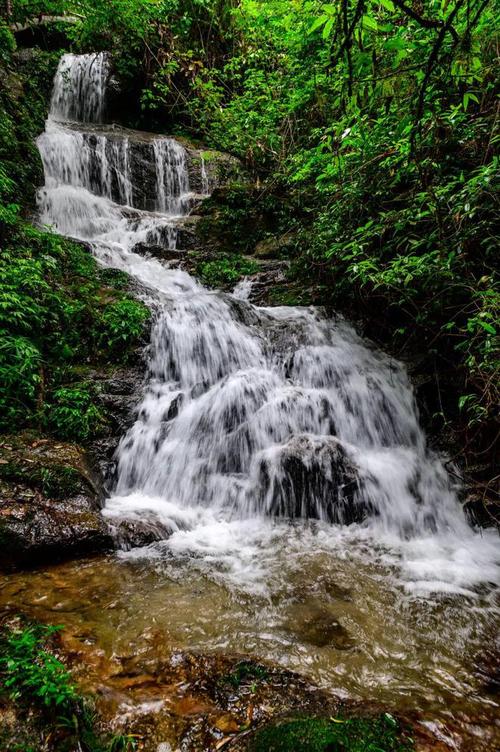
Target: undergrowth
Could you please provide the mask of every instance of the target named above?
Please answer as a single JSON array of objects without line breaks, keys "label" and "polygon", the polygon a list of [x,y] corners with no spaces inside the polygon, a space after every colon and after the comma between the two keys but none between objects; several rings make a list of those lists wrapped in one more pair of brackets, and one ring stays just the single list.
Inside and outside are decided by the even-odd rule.
[{"label": "undergrowth", "polygon": [[[0,737],[4,749],[13,752],[51,748],[55,752],[69,752],[74,749],[86,750],[86,752],[132,752],[136,747],[135,739],[128,735],[105,736],[96,730],[96,722],[91,700],[80,695],[70,672],[56,655],[58,635],[62,627],[37,624],[26,624],[18,627],[4,626],[0,632],[0,693],[4,703],[8,700],[14,704],[17,720],[15,729],[1,728]],[[24,727],[20,728],[23,720]]]},{"label": "undergrowth", "polygon": [[259,266],[254,260],[243,257],[239,255],[223,255],[213,260],[200,262],[197,267],[197,273],[203,283],[211,287],[231,287],[236,283],[244,276],[253,274],[258,271]]},{"label": "undergrowth", "polygon": [[106,419],[99,404],[97,390],[89,383],[65,384],[66,374],[71,366],[88,363],[100,364],[126,362],[139,343],[149,316],[147,308],[122,290],[107,286],[100,280],[96,263],[86,248],[56,235],[36,229],[17,218],[16,223],[5,241],[0,262],[0,377],[4,386],[0,398],[0,430],[9,431],[15,423],[19,427],[39,424],[65,439],[86,440],[98,431]]}]

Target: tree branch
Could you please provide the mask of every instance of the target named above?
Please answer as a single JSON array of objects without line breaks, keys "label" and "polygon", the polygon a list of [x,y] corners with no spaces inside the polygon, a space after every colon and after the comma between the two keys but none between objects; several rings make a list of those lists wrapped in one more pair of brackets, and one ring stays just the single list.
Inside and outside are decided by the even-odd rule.
[{"label": "tree branch", "polygon": [[424,78],[420,90],[416,109],[415,124],[412,132],[411,139],[412,150],[414,149],[416,134],[420,127],[420,122],[422,118],[423,114],[426,91],[431,77],[434,66],[438,59],[440,51],[446,35],[449,31],[454,20],[465,0],[457,0],[456,4],[450,13],[442,26],[436,39],[432,50],[427,62]]},{"label": "tree branch", "polygon": [[[433,29],[442,28],[444,24],[442,20],[429,19],[421,16],[416,12],[402,0],[393,0],[393,3],[401,10],[418,23],[424,28]],[[448,29],[455,41],[459,40],[458,34],[452,25]]]}]

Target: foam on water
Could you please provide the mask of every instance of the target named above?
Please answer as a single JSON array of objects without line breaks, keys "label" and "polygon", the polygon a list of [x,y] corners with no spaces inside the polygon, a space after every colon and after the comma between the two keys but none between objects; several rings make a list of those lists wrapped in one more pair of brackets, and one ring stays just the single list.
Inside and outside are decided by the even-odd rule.
[{"label": "foam on water", "polygon": [[[234,587],[271,593],[284,563],[318,550],[338,556],[358,555],[391,562],[408,593],[427,596],[436,591],[470,596],[479,582],[498,583],[500,554],[495,533],[475,533],[468,525],[441,459],[429,449],[419,423],[414,395],[403,365],[369,345],[342,318],[330,319],[319,309],[294,307],[258,308],[248,302],[249,282],[240,284],[233,295],[207,291],[188,274],[133,252],[137,243],[176,247],[176,218],[189,210],[190,192],[185,149],[170,138],[153,140],[156,183],[155,212],[134,208],[135,188],[131,179],[128,137],[97,132],[90,138],[61,119],[100,120],[104,111],[105,55],[98,64],[87,56],[64,56],[56,75],[51,113],[45,132],[38,141],[47,179],[39,197],[41,221],[61,233],[88,241],[102,264],[125,270],[149,289],[157,313],[152,330],[147,380],[134,424],[122,439],[117,454],[116,494],[107,501],[104,514],[120,535],[124,525],[138,523],[163,539],[125,556],[180,557]],[[208,192],[206,172],[201,172],[202,191]]]}]

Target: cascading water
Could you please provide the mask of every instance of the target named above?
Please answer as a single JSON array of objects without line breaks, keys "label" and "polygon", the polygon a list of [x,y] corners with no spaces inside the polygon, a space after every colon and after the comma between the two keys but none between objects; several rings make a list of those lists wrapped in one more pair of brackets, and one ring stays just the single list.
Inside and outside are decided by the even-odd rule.
[{"label": "cascading water", "polygon": [[[254,580],[262,574],[262,549],[289,528],[278,518],[313,518],[326,525],[321,538],[339,542],[330,523],[354,523],[341,532],[353,543],[358,538],[405,551],[400,563],[419,590],[452,589],[484,579],[496,579],[494,540],[486,535],[480,540],[468,526],[440,459],[428,450],[404,367],[364,342],[343,319],[327,319],[321,310],[291,307],[257,308],[244,300],[240,290],[235,296],[207,291],[187,274],[132,252],[137,242],[155,243],[169,229],[169,245],[175,245],[175,216],[189,212],[190,194],[185,149],[173,139],[153,139],[147,147],[154,167],[153,211],[145,208],[131,165],[129,140],[113,129],[103,131],[61,122],[68,119],[99,122],[104,111],[106,56],[64,56],[57,71],[48,126],[38,142],[45,169],[45,184],[39,198],[41,219],[62,233],[87,240],[102,263],[124,269],[149,288],[159,311],[153,328],[147,384],[134,423],[118,447],[116,490],[103,512],[121,535],[123,521],[139,523],[160,541],[169,553],[196,555],[232,573],[233,581]],[[202,162],[202,187],[208,191],[208,180]],[[311,539],[304,521],[304,541]]]},{"label": "cascading water", "polygon": [[62,55],[54,81],[50,110],[52,118],[62,121],[89,122],[100,123],[103,117],[105,102],[105,90],[109,71],[108,60],[105,53],[97,54],[76,55],[70,54]]},{"label": "cascading water", "polygon": [[186,214],[185,197],[189,195],[189,178],[186,166],[186,158],[185,151],[181,145],[173,139],[155,139],[153,143],[154,157],[155,155],[157,211],[170,214]]}]

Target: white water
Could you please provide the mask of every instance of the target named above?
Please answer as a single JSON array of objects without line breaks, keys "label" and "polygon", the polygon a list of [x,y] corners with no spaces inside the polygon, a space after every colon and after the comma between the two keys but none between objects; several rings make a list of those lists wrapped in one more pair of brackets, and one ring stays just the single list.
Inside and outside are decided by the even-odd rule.
[{"label": "white water", "polygon": [[[320,310],[293,307],[257,308],[246,301],[242,286],[234,296],[207,291],[186,273],[132,252],[136,242],[175,245],[175,218],[190,210],[189,181],[184,147],[172,139],[153,139],[152,156],[155,166],[156,212],[132,210],[136,186],[132,185],[128,139],[96,131],[92,138],[60,121],[68,118],[99,121],[104,111],[105,56],[64,56],[56,76],[50,118],[38,142],[47,178],[40,195],[40,218],[59,232],[89,241],[101,263],[125,270],[150,289],[158,313],[152,332],[147,382],[134,424],[122,439],[117,454],[116,494],[108,501],[103,513],[122,536],[123,521],[136,524],[161,541],[126,556],[188,556],[194,564],[238,587],[265,592],[277,563],[277,552],[288,545],[291,518],[301,519],[300,545],[347,557],[354,548],[397,567],[408,591],[429,595],[432,591],[471,593],[478,582],[499,582],[499,552],[495,533],[476,533],[468,526],[441,460],[429,451],[419,423],[413,393],[403,366],[364,342],[343,319],[328,320]],[[312,527],[305,518],[319,520]]]},{"label": "white water", "polygon": [[62,56],[54,81],[50,112],[53,118],[62,121],[89,122],[100,123],[103,117],[105,104],[105,92],[109,69],[107,56],[101,53],[82,55],[67,54]]}]

